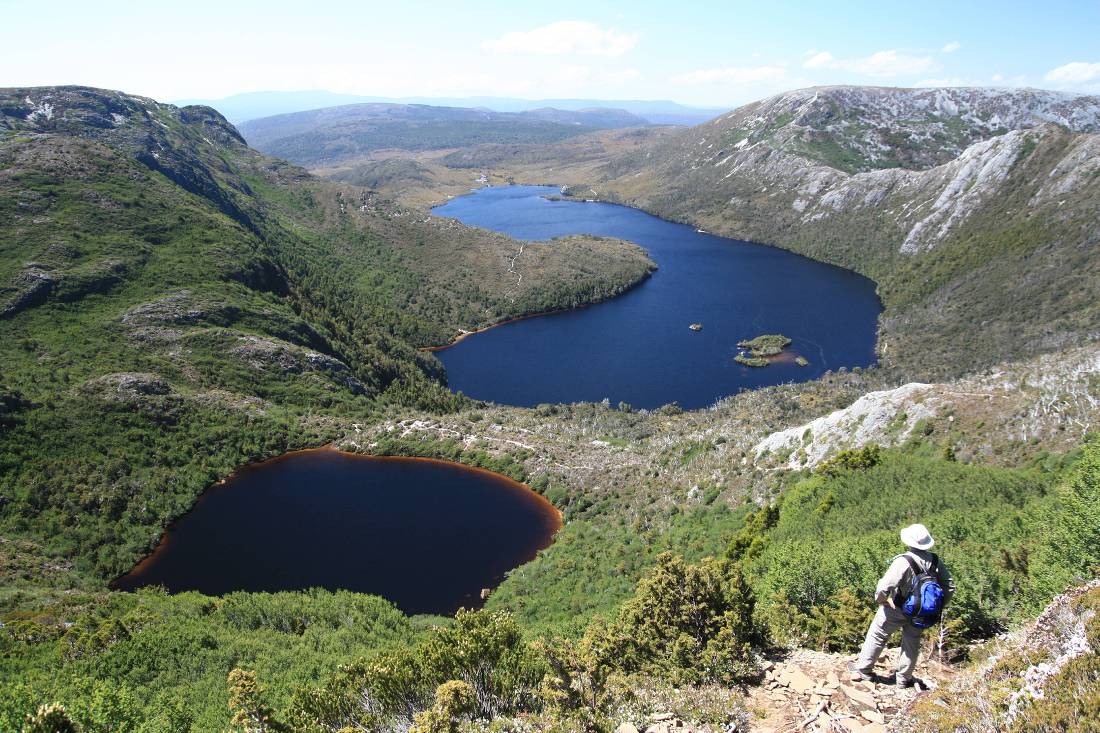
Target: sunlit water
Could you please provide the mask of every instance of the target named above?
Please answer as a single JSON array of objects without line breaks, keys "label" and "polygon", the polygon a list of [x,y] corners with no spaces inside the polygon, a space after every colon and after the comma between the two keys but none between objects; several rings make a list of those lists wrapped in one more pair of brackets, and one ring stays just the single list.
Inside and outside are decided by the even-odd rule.
[{"label": "sunlit water", "polygon": [[[710,235],[625,207],[602,203],[549,200],[555,187],[487,187],[436,208],[433,213],[530,241],[574,234],[614,236],[642,245],[660,268],[648,281],[612,301],[568,312],[517,321],[473,335],[435,354],[446,365],[450,388],[480,399],[521,406],[607,399],[649,409],[675,401],[685,408],[700,408],[743,389],[814,379],[826,371],[874,364],[877,317],[882,309],[872,281],[858,274],[775,248]],[[762,369],[734,363],[738,341],[768,333],[779,333],[794,339],[788,356]],[[805,356],[810,365],[798,367],[792,355]],[[691,323],[702,323],[702,331],[690,331]]]}]

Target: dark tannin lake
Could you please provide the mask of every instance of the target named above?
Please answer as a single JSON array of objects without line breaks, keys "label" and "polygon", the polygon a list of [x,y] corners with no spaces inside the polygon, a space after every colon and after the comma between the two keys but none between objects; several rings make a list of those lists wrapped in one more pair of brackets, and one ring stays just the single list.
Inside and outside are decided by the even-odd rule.
[{"label": "dark tannin lake", "polygon": [[481,607],[480,589],[495,587],[508,571],[529,560],[550,543],[562,521],[551,504],[522,485],[498,475],[441,461],[357,456],[328,448],[294,453],[245,468],[205,492],[192,510],[170,527],[157,550],[114,586],[122,591],[159,583],[173,592],[196,590],[213,596],[233,591],[279,591],[320,587],[382,595],[407,613],[449,614],[461,607]]},{"label": "dark tannin lake", "polygon": [[[882,309],[872,281],[857,274],[772,247],[718,237],[626,207],[603,203],[547,200],[559,191],[552,187],[511,186],[480,189],[434,209],[432,213],[527,240],[542,240],[575,233],[619,237],[643,246],[660,268],[648,281],[616,299],[583,309],[512,322],[471,336],[435,354],[446,366],[450,387],[475,398],[522,406],[608,399],[650,409],[675,401],[685,408],[700,408],[741,390],[817,378],[826,371],[874,364],[877,317]],[[808,358],[809,366],[799,367],[791,358],[760,369],[734,363],[738,340],[776,332],[794,339],[790,352]],[[704,325],[697,333],[688,328],[693,322]]]}]

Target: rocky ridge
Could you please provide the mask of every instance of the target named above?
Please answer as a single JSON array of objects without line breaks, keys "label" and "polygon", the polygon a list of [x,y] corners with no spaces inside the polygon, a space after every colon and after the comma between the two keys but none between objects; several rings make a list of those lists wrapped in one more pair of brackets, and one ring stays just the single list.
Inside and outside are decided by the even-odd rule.
[{"label": "rocky ridge", "polygon": [[895,167],[920,170],[956,159],[971,144],[1014,130],[1024,130],[1050,123],[1078,132],[1100,132],[1100,98],[1035,89],[955,88],[906,89],[890,87],[832,86],[791,91],[745,106],[702,127],[709,134],[716,127],[736,150],[766,142],[772,146],[829,164],[840,162],[842,170],[853,172]]},{"label": "rocky ridge", "polygon": [[[1043,446],[1050,451],[1071,451],[1100,421],[1100,348],[1089,346],[1022,362],[1008,363],[960,380],[894,386],[875,373],[831,375],[821,382],[759,390],[726,398],[708,410],[670,414],[659,411],[624,413],[605,406],[581,405],[538,414],[502,406],[487,406],[474,422],[467,416],[401,416],[345,433],[336,443],[342,449],[371,453],[383,442],[451,441],[464,448],[482,450],[496,456],[511,456],[523,464],[532,482],[545,475],[565,481],[578,496],[603,497],[628,481],[646,487],[653,472],[661,473],[655,496],[640,491],[636,498],[675,504],[687,497],[688,505],[703,502],[701,484],[725,485],[733,496],[760,486],[762,474],[813,467],[844,449],[873,444],[892,447],[917,437],[951,446],[960,460],[1003,464],[1028,446]],[[707,446],[689,461],[670,460],[697,446]]]},{"label": "rocky ridge", "polygon": [[1090,254],[1100,242],[1100,135],[1097,131],[1100,98],[1031,90],[827,88],[791,92],[755,103],[646,147],[612,156],[599,173],[565,189],[568,195],[624,203],[722,235],[773,244],[855,270],[876,280],[886,308],[880,331],[879,357],[918,379],[953,377],[1001,361],[1078,344],[1100,332],[1100,266]]},{"label": "rocky ridge", "polygon": [[[1013,418],[999,427],[1021,442],[1048,440],[1061,429],[1055,425],[1072,424],[1085,433],[1096,428],[1100,397],[1095,391],[1096,380],[1100,378],[1100,351],[1085,349],[1057,355],[1045,355],[1024,369],[999,368],[946,384],[909,383],[889,390],[867,392],[847,407],[803,424],[770,434],[755,444],[753,451],[758,464],[778,464],[793,469],[815,466],[842,449],[858,448],[868,444],[900,445],[934,418],[946,419],[957,432],[977,429],[974,416],[981,415],[980,421],[994,412]],[[1037,392],[1044,396],[1033,400]]]}]

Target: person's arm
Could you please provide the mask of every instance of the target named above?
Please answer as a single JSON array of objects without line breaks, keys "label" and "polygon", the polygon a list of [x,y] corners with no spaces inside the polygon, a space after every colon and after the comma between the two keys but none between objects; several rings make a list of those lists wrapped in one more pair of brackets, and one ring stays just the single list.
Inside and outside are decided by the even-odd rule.
[{"label": "person's arm", "polygon": [[894,599],[898,587],[902,582],[909,568],[908,561],[902,556],[896,557],[876,586],[875,600],[877,604],[894,607]]}]

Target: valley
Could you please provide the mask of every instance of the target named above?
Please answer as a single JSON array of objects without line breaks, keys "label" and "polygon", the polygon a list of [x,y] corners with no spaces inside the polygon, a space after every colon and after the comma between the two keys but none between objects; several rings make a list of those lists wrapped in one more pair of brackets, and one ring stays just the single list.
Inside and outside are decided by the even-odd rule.
[{"label": "valley", "polygon": [[[953,572],[964,579],[936,661],[953,666],[951,705],[1009,715],[1003,699],[964,689],[974,645],[1034,618],[1056,595],[1091,578],[1099,449],[1096,99],[1039,93],[853,88],[796,91],[746,106],[699,127],[584,130],[554,139],[467,144],[432,134],[398,152],[360,148],[336,156],[328,139],[294,153],[321,175],[251,149],[215,110],[81,87],[3,90],[0,104],[0,727],[15,728],[44,701],[61,701],[90,730],[224,730],[251,674],[262,683],[262,708],[293,731],[403,730],[424,724],[438,686],[467,679],[481,694],[466,724],[609,730],[668,711],[693,727],[761,730],[797,725],[795,702],[754,712],[770,662],[807,647],[836,665],[860,640],[875,579],[895,547],[897,525],[925,520],[941,539]],[[107,585],[155,548],[164,529],[245,464],[324,445],[365,456],[435,458],[490,470],[525,485],[562,513],[554,544],[517,555],[480,611],[451,617],[403,614],[388,600],[348,590],[111,591]],[[515,391],[533,390],[535,378],[503,353],[541,358],[533,346],[506,341],[519,328],[571,324],[557,338],[578,338],[572,317],[629,308],[647,289],[659,290],[668,270],[659,246],[641,236],[448,215],[483,197],[523,195],[524,188],[468,189],[509,182],[555,186],[535,190],[525,204],[565,212],[623,203],[667,220],[675,240],[735,246],[691,228],[792,251],[736,243],[776,268],[739,287],[758,311],[721,318],[674,312],[675,339],[738,341],[771,332],[792,336],[798,353],[826,327],[791,327],[817,304],[861,294],[858,324],[842,319],[828,328],[856,341],[860,357],[809,356],[810,368],[777,363],[682,405],[664,395],[536,395],[512,405],[472,387],[449,355],[491,337],[506,339],[496,360],[516,377]],[[954,730],[919,694],[883,722]],[[217,512],[232,546],[267,522],[248,512]],[[598,345],[581,343],[567,361],[599,373]],[[605,304],[510,324],[428,351],[505,320],[595,303]],[[700,627],[678,626],[682,609],[702,607]],[[653,338],[655,349],[693,358],[691,349]],[[815,292],[827,271],[838,290]],[[766,319],[788,305],[793,322]]]}]

